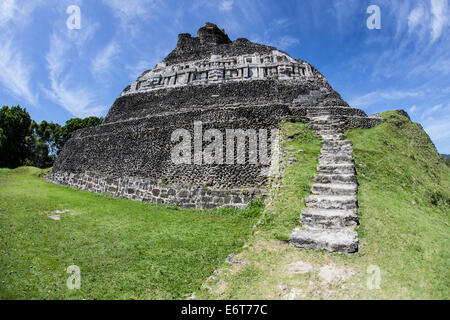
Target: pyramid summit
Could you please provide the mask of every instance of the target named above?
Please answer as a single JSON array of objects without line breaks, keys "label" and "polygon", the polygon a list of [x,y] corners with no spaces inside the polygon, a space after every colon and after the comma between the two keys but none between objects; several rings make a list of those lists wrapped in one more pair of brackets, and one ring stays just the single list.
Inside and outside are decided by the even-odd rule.
[{"label": "pyramid summit", "polygon": [[[277,150],[273,139],[280,124],[285,120],[312,121],[311,126],[324,139],[340,139],[341,135],[334,131],[357,127],[369,128],[381,122],[380,118],[367,116],[363,110],[350,107],[330,85],[324,76],[308,63],[273,47],[255,43],[243,38],[232,41],[225,32],[212,23],[206,23],[193,38],[190,34],[180,34],[175,49],[151,70],[146,71],[124,90],[113,104],[101,125],[76,131],[60,153],[48,181],[94,192],[143,201],[177,205],[188,208],[243,207],[251,200],[267,194],[269,178],[273,172]],[[182,141],[193,143],[183,150],[187,153],[183,161],[174,161],[173,154]],[[236,135],[232,139],[233,157],[228,157],[229,149],[227,143],[230,131]],[[266,147],[270,161],[263,161],[264,137],[268,139]],[[257,146],[257,158],[249,151],[253,145]],[[219,159],[223,149],[223,162],[208,161],[212,158]],[[243,149],[239,149],[240,137],[244,139]],[[209,159],[205,155],[214,143]],[[225,146],[217,148],[217,142],[222,142]],[[329,117],[333,120],[325,130]],[[200,136],[200,143],[194,141]]]},{"label": "pyramid summit", "polygon": [[231,82],[236,81],[251,81],[257,79],[303,79],[320,75],[315,73],[310,65],[300,60],[295,60],[287,54],[272,47],[254,43],[242,38],[232,42],[225,33],[213,24],[206,22],[206,26],[198,30],[197,37],[193,37],[189,34],[180,34],[176,48],[160,63],[153,69],[145,72],[131,85],[124,90],[123,95],[163,88],[177,87],[187,85],[196,85]]}]

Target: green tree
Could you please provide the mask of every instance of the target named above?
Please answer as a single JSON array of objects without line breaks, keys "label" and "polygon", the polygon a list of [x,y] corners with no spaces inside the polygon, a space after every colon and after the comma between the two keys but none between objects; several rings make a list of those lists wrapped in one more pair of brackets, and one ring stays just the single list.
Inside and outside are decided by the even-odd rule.
[{"label": "green tree", "polygon": [[33,121],[33,129],[36,135],[44,142],[48,145],[50,155],[56,155],[58,152],[62,143],[62,129],[60,125],[55,123],[49,123],[45,120],[38,124]]},{"label": "green tree", "polygon": [[3,133],[3,130],[0,126],[0,151],[2,147],[2,145],[6,139],[6,137]]},{"label": "green tree", "polygon": [[43,121],[39,124],[32,120],[27,111],[19,106],[11,107],[4,106],[0,111],[0,167],[5,167],[14,168],[23,165],[35,166],[42,168],[50,167],[53,163],[57,155],[76,130],[89,127],[96,126],[102,123],[103,119],[96,117],[90,117],[82,119],[78,118],[74,118],[67,121],[63,128],[59,124]]},{"label": "green tree", "polygon": [[0,111],[0,126],[1,130],[0,145],[0,167],[14,168],[24,164],[26,159],[31,153],[32,136],[33,134],[31,126],[32,122],[31,118],[26,109],[22,109],[19,105],[9,108],[8,106],[4,106]]},{"label": "green tree", "polygon": [[60,139],[58,142],[58,148],[61,149],[64,145],[71,137],[73,133],[77,130],[90,127],[97,126],[101,124],[104,118],[92,117],[88,117],[83,119],[79,118],[74,118],[67,121],[65,125],[61,129],[61,134]]},{"label": "green tree", "polygon": [[39,124],[33,121],[32,125],[35,135],[37,135],[42,142],[45,142],[48,147],[49,155],[54,159],[56,156],[62,149],[65,144],[71,137],[73,133],[77,130],[89,127],[96,126],[101,124],[104,118],[92,117],[82,119],[80,118],[74,118],[67,121],[65,125],[61,127],[59,124],[48,122],[44,120]]},{"label": "green tree", "polygon": [[28,137],[29,139],[30,150],[30,154],[25,161],[24,165],[37,167],[42,168],[47,168],[52,166],[55,158],[55,156],[51,156],[49,152],[49,147],[47,143],[39,138],[39,136],[35,134],[31,135],[33,136]]}]

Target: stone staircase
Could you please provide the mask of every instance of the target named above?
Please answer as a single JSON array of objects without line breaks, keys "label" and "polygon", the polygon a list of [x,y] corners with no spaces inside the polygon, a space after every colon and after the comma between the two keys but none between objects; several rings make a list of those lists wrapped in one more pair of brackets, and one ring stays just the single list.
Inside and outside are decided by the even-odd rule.
[{"label": "stone staircase", "polygon": [[343,132],[343,122],[338,118],[331,115],[328,108],[317,108],[310,111],[308,115],[311,120],[311,127],[323,141],[315,182],[311,189],[311,194],[306,200],[307,208],[301,214],[303,226],[294,230],[289,241],[297,247],[313,249],[322,249],[330,251],[346,252],[350,253],[358,251],[358,235],[354,229],[358,224],[357,210],[358,206],[357,197],[357,179],[352,154],[353,149],[352,142],[345,139]]}]

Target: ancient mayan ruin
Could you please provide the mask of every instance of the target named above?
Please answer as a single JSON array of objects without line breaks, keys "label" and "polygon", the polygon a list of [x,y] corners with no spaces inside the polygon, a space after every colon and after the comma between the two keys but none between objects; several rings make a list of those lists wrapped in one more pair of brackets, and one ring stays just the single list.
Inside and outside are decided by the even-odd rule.
[{"label": "ancient mayan ruin", "polygon": [[[252,130],[259,132],[278,128],[280,123],[287,120],[309,121],[311,127],[324,140],[315,182],[307,202],[308,209],[301,213],[304,228],[293,231],[291,243],[301,247],[351,252],[357,251],[358,242],[357,235],[353,228],[357,223],[357,180],[353,162],[351,141],[345,140],[344,131],[350,128],[370,128],[383,121],[375,116],[367,116],[364,111],[349,106],[329,84],[324,76],[306,61],[295,59],[276,48],[251,42],[243,37],[233,41],[214,24],[206,23],[193,38],[190,34],[180,34],[175,49],[151,70],[146,71],[122,92],[110,109],[102,125],[77,131],[64,147],[47,179],[52,182],[94,192],[136,200],[200,209],[219,207],[244,207],[250,200],[266,195],[272,163],[253,161],[229,163],[208,163],[200,157],[189,163],[173,163],[171,153],[178,141],[173,141],[172,134],[178,129],[183,129],[195,136],[197,129],[203,133],[211,129],[225,133],[228,129]],[[275,149],[270,147],[272,159]]]}]

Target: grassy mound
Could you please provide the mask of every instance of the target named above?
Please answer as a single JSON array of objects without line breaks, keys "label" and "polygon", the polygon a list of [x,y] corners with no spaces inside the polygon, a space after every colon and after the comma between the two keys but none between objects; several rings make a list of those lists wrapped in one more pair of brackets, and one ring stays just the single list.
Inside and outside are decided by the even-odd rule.
[{"label": "grassy mound", "polygon": [[[158,206],[121,199],[116,199],[51,184],[38,177],[42,170],[29,167],[24,167],[13,170],[0,169],[0,299],[184,299],[199,288],[205,280],[219,266],[223,264],[228,254],[239,252],[252,231],[251,227],[257,220],[261,210],[257,205],[245,210],[220,210],[200,211]],[[69,290],[65,284],[70,275],[66,271],[72,264],[81,268],[81,290]],[[65,209],[70,210],[59,215],[60,220],[54,220],[47,217]]]},{"label": "grassy mound", "polygon": [[[304,201],[313,182],[320,144],[302,124],[284,124],[285,136],[295,137],[293,141],[285,140],[286,159],[296,157],[298,161],[287,166],[281,189],[275,193],[275,198],[265,211],[263,222],[247,247],[238,257],[245,260],[244,264],[224,268],[221,275],[209,284],[210,290],[203,290],[200,296],[204,298],[235,299],[350,299],[409,299],[448,299],[450,295],[449,209],[450,189],[450,168],[445,165],[428,137],[421,127],[397,112],[387,112],[382,115],[387,122],[368,130],[357,129],[347,132],[347,138],[353,141],[355,163],[358,174],[359,188],[359,215],[361,226],[357,229],[360,239],[359,253],[349,255],[293,248],[283,240],[298,222],[300,213],[305,205]],[[298,153],[299,148],[305,152]]]}]

